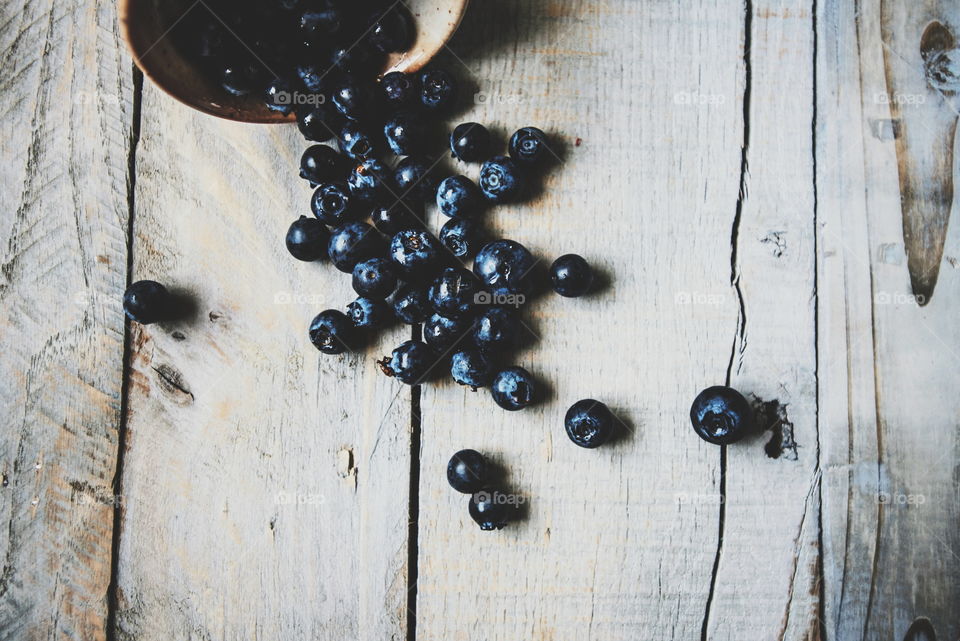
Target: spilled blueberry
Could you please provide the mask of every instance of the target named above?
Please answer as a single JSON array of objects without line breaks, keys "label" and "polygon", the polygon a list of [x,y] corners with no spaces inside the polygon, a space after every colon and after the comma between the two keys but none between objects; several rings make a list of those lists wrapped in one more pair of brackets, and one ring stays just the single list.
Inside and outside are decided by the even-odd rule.
[{"label": "spilled blueberry", "polygon": [[738,441],[754,430],[754,416],[748,401],[737,391],[727,386],[712,386],[700,392],[691,406],[690,417],[695,432],[704,440],[712,444],[725,445]]},{"label": "spilled blueberry", "polygon": [[586,448],[595,448],[607,442],[613,434],[615,426],[615,418],[607,406],[602,402],[592,399],[583,399],[573,404],[566,413],[564,423],[567,434],[571,441],[577,445]]},{"label": "spilled blueberry", "polygon": [[299,261],[318,261],[327,255],[327,246],[329,239],[329,233],[326,227],[318,220],[309,218],[302,215],[298,220],[294,221],[288,229],[285,240],[285,244],[290,254]]},{"label": "spilled blueberry", "polygon": [[123,308],[127,317],[136,322],[143,324],[149,324],[164,320],[169,320],[173,314],[173,299],[164,285],[152,280],[142,280],[133,283],[126,289],[123,298]]},{"label": "spilled blueberry", "polygon": [[512,366],[501,370],[495,375],[491,387],[491,396],[498,406],[509,411],[516,411],[524,409],[536,401],[537,388],[533,377],[527,370],[518,366]]},{"label": "spilled blueberry", "polygon": [[491,473],[490,467],[485,457],[477,451],[470,449],[457,451],[450,459],[447,466],[447,480],[451,487],[460,493],[471,494],[477,492],[485,486],[490,479]]}]

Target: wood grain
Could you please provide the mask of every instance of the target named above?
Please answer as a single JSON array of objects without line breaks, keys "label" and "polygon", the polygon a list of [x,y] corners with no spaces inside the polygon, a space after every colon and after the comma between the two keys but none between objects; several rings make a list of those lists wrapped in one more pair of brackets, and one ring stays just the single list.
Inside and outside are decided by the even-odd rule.
[{"label": "wood grain", "polygon": [[[309,209],[310,188],[295,172],[305,144],[294,126],[246,126],[198,115],[149,86],[144,88],[142,136],[137,151],[134,277],[160,279],[193,301],[195,314],[182,322],[138,328],[134,336],[127,453],[124,465],[124,513],[119,562],[119,639],[311,638],[398,639],[405,635],[407,616],[407,550],[411,421],[409,390],[377,373],[373,361],[378,350],[338,357],[320,355],[307,339],[308,322],[323,308],[343,308],[352,297],[349,279],[328,264],[299,263],[289,256],[282,241],[290,222]],[[399,343],[406,329],[384,335],[385,344]]]},{"label": "wood grain", "polygon": [[[489,3],[481,29],[451,46],[489,98],[462,119],[493,122],[499,132],[534,123],[564,139],[564,162],[547,176],[544,194],[529,204],[496,210],[493,225],[506,236],[527,243],[547,263],[562,252],[581,252],[612,281],[607,289],[582,301],[547,297],[534,307],[533,324],[541,338],[518,362],[543,377],[550,391],[541,407],[513,415],[500,410],[487,397],[447,385],[424,390],[418,639],[585,639],[802,638],[816,632],[817,438],[815,403],[813,164],[812,147],[813,15],[807,2],[701,3],[583,3]],[[525,520],[497,533],[480,532],[467,516],[466,499],[447,488],[442,471],[448,457],[463,446],[489,453],[509,472],[508,487],[530,499]],[[694,436],[686,415],[698,390],[728,379],[746,393],[770,405],[768,431],[723,453]],[[562,428],[563,413],[575,400],[594,397],[612,406],[625,423],[619,442],[592,452],[572,446]],[[776,459],[766,454],[776,431]]]},{"label": "wood grain", "polygon": [[7,424],[0,437],[0,556],[0,639],[105,639],[107,628],[114,504],[113,488],[121,398],[124,322],[120,302],[126,279],[127,159],[131,127],[132,67],[120,49],[113,3],[14,2],[0,5],[0,59],[3,162],[0,166],[2,263],[0,282],[0,333],[4,349],[0,365],[0,409]]},{"label": "wood grain", "polygon": [[[957,465],[957,357],[960,340],[954,320],[958,281],[955,265],[958,249],[956,227],[947,230],[936,297],[922,301],[912,281],[912,260],[902,214],[910,215],[912,194],[903,193],[900,169],[928,166],[923,158],[904,158],[904,153],[929,153],[901,140],[904,108],[890,108],[890,96],[903,87],[893,83],[883,64],[889,42],[882,33],[915,34],[913,46],[919,48],[923,24],[881,24],[881,20],[912,13],[884,11],[880,1],[860,2],[859,11],[842,3],[826,5],[819,19],[817,178],[822,227],[820,273],[820,389],[822,426],[825,595],[824,610],[828,639],[928,639],[958,639],[960,629],[955,609],[960,588],[960,545],[956,524],[960,510]],[[956,4],[917,3],[938,11],[928,16],[955,26],[960,18]],[[917,51],[890,51],[908,68],[897,73],[924,76]],[[909,113],[907,127],[938,126]],[[939,179],[955,181],[958,169],[954,166]]]}]

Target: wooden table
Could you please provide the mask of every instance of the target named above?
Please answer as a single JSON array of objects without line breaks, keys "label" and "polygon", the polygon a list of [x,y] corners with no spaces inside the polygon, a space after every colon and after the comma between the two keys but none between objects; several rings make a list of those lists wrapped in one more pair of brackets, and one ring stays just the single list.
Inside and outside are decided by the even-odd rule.
[{"label": "wooden table", "polygon": [[[408,328],[390,330],[365,354],[333,358],[319,355],[306,338],[306,325],[315,312],[350,300],[349,282],[329,266],[297,263],[282,247],[287,224],[308,209],[309,189],[294,171],[304,144],[294,126],[242,126],[193,113],[143,80],[120,43],[114,1],[13,0],[2,4],[2,238],[0,404],[8,427],[1,433],[0,639],[338,639],[503,640],[774,639],[957,640],[960,636],[959,322],[960,227],[946,224],[954,196],[958,57],[960,5],[942,0],[476,0],[444,63],[472,84],[473,101],[455,120],[489,123],[501,139],[518,126],[536,124],[563,139],[562,159],[532,201],[491,211],[490,227],[545,257],[580,252],[603,271],[609,286],[587,299],[544,298],[531,317],[540,340],[517,359],[548,383],[545,403],[514,414],[450,382],[411,390],[378,374],[372,360],[409,336]],[[508,472],[509,488],[526,498],[525,519],[498,533],[479,532],[443,475],[448,456],[464,446],[487,452]],[[760,407],[765,433],[724,449],[696,439],[686,415],[698,389],[728,381]],[[191,293],[196,313],[183,323],[126,326],[120,302],[127,281],[149,277]],[[570,444],[561,427],[565,408],[584,396],[607,401],[627,426],[614,445],[588,452]]]}]

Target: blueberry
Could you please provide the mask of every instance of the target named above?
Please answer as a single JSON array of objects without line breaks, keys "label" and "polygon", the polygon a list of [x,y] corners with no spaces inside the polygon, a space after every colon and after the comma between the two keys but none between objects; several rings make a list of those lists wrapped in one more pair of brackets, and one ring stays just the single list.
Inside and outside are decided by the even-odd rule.
[{"label": "blueberry", "polygon": [[382,300],[388,297],[395,290],[397,283],[397,278],[392,262],[385,258],[373,258],[357,263],[352,272],[352,285],[357,294],[364,297]]},{"label": "blueberry", "polygon": [[323,145],[312,145],[305,150],[301,157],[299,175],[310,182],[313,186],[340,178],[344,172],[344,159],[331,147]]},{"label": "blueberry", "polygon": [[468,510],[471,517],[479,526],[481,530],[488,531],[502,529],[509,521],[515,508],[506,501],[507,496],[502,492],[489,486],[477,492],[469,499]]},{"label": "blueberry", "polygon": [[379,142],[357,122],[348,120],[341,129],[338,141],[338,145],[341,151],[352,159],[361,161],[375,157],[379,150]]},{"label": "blueberry", "polygon": [[396,293],[393,300],[394,313],[402,322],[411,325],[418,324],[424,322],[432,312],[427,293],[423,288],[404,284]]},{"label": "blueberry", "polygon": [[485,457],[477,451],[470,449],[465,449],[455,453],[449,460],[446,473],[448,482],[452,488],[461,493],[472,494],[482,489],[490,479],[491,469]]},{"label": "blueberry", "polygon": [[450,146],[453,156],[461,161],[470,162],[479,161],[487,156],[491,145],[491,137],[489,132],[482,124],[470,122],[457,125],[450,137]]},{"label": "blueberry", "polygon": [[351,45],[334,49],[330,56],[330,64],[341,72],[360,75],[367,75],[379,68],[384,62],[384,55],[368,43],[362,40]]},{"label": "blueberry", "polygon": [[438,112],[448,111],[455,105],[458,93],[458,86],[456,81],[448,72],[438,69],[422,72],[420,77],[421,91],[421,103],[427,110]]},{"label": "blueberry", "polygon": [[374,201],[390,193],[390,176],[388,167],[379,160],[371,158],[363,161],[355,167],[348,177],[347,182],[351,194],[357,199],[368,202]]},{"label": "blueberry", "polygon": [[531,374],[523,368],[518,366],[512,366],[499,371],[494,377],[491,387],[491,394],[493,399],[498,406],[509,411],[516,411],[526,408],[536,400],[537,388],[534,380]]},{"label": "blueberry", "polygon": [[294,105],[292,101],[293,91],[289,83],[279,78],[275,78],[268,83],[265,92],[265,104],[269,110],[278,112],[284,115],[288,115],[293,112]]},{"label": "blueberry", "polygon": [[173,314],[173,303],[172,298],[167,289],[160,283],[150,280],[142,280],[133,283],[126,289],[123,298],[123,308],[127,317],[136,322],[143,324],[149,324],[163,320],[169,320]]},{"label": "blueberry", "polygon": [[386,74],[380,81],[381,94],[387,106],[395,110],[412,108],[419,105],[419,84],[417,76],[396,71]]},{"label": "blueberry", "polygon": [[731,444],[741,439],[754,429],[754,418],[749,402],[737,391],[727,386],[712,386],[700,392],[691,406],[690,417],[694,429],[701,438],[710,443],[721,445]]},{"label": "blueberry", "polygon": [[340,113],[350,119],[358,120],[370,115],[372,104],[372,96],[367,84],[359,81],[354,78],[346,78],[335,86],[330,100]]},{"label": "blueberry", "polygon": [[471,387],[474,391],[489,384],[493,375],[493,367],[486,355],[477,348],[468,348],[454,353],[451,359],[451,377],[459,384]]},{"label": "blueberry", "polygon": [[484,204],[484,200],[480,190],[475,183],[465,176],[459,175],[446,178],[438,185],[436,192],[436,202],[439,209],[444,215],[451,217],[468,218],[473,217],[481,211]]},{"label": "blueberry", "polygon": [[329,233],[327,229],[320,221],[303,216],[291,224],[286,235],[285,244],[290,254],[295,258],[302,261],[316,261],[326,256],[327,246],[329,239]]},{"label": "blueberry", "polygon": [[389,358],[385,357],[377,362],[382,372],[388,376],[394,376],[403,383],[410,385],[418,384],[426,378],[436,361],[436,353],[424,342],[409,339],[393,350]]},{"label": "blueberry", "polygon": [[348,186],[340,183],[321,184],[314,192],[311,199],[311,209],[318,220],[330,226],[336,226],[342,224],[354,216],[355,205]]},{"label": "blueberry", "polygon": [[477,254],[474,260],[473,270],[484,285],[492,289],[495,295],[515,294],[525,294],[530,291],[532,278],[531,272],[535,262],[534,258],[524,246],[514,241],[502,239],[487,244]]},{"label": "blueberry", "polygon": [[324,88],[323,80],[326,75],[326,68],[321,68],[314,65],[306,64],[308,65],[298,65],[295,70],[298,77],[306,90],[309,92],[318,94],[323,92]]},{"label": "blueberry", "polygon": [[297,110],[297,124],[302,135],[309,141],[324,142],[336,137],[336,132],[339,127],[339,118],[328,102],[312,104]]},{"label": "blueberry", "polygon": [[493,306],[487,308],[477,317],[474,335],[474,341],[481,349],[492,352],[506,351],[520,345],[524,328],[516,311],[505,307]]},{"label": "blueberry", "polygon": [[442,260],[442,247],[437,239],[426,230],[412,229],[402,231],[393,236],[390,247],[390,255],[393,260],[406,275],[413,277],[421,276],[438,266]]},{"label": "blueberry", "polygon": [[525,178],[519,165],[511,158],[504,156],[497,156],[484,162],[481,168],[479,182],[480,189],[489,200],[496,203],[507,203],[519,200],[523,194],[525,187]]},{"label": "blueberry", "polygon": [[328,253],[335,267],[341,271],[350,273],[358,263],[366,259],[378,256],[382,250],[382,244],[378,233],[367,224],[359,222],[348,222],[332,230],[330,240],[328,244]]},{"label": "blueberry", "polygon": [[400,231],[419,228],[423,228],[423,205],[418,200],[398,199],[389,205],[376,205],[371,213],[371,219],[373,223],[380,232],[391,237]]},{"label": "blueberry", "polygon": [[382,300],[377,300],[361,296],[347,305],[347,315],[355,327],[366,329],[374,329],[386,326],[392,318],[392,309]]},{"label": "blueberry", "polygon": [[473,310],[475,297],[479,290],[479,286],[473,274],[467,270],[462,268],[447,267],[442,272],[433,282],[429,289],[428,294],[431,305],[437,313],[450,318],[455,318],[467,315]]},{"label": "blueberry", "polygon": [[564,423],[568,437],[578,446],[586,448],[596,448],[609,440],[614,431],[614,416],[604,403],[591,399],[583,399],[573,404],[566,413]]},{"label": "blueberry", "polygon": [[315,317],[311,323],[309,331],[310,340],[317,349],[326,354],[338,354],[351,349],[354,337],[354,329],[349,317],[337,310],[330,309],[323,311]]},{"label": "blueberry", "polygon": [[423,336],[426,343],[439,352],[446,353],[454,346],[460,344],[463,337],[472,327],[471,321],[467,318],[453,319],[434,313],[425,321],[423,329]]},{"label": "blueberry", "polygon": [[593,283],[593,273],[591,268],[584,258],[575,254],[566,254],[555,260],[550,269],[550,275],[554,291],[563,297],[578,297],[588,293]]},{"label": "blueberry", "polygon": [[342,12],[334,6],[328,4],[321,7],[315,7],[302,13],[299,17],[298,24],[301,40],[309,45],[322,45],[342,30],[345,21]]},{"label": "blueberry", "polygon": [[508,147],[510,156],[519,163],[532,166],[544,163],[552,153],[548,145],[546,135],[540,129],[533,127],[524,127],[515,132],[510,139]]},{"label": "blueberry", "polygon": [[262,81],[262,70],[256,63],[250,62],[239,62],[236,64],[232,64],[223,68],[221,74],[221,86],[229,93],[235,96],[242,96],[252,93]]},{"label": "blueberry", "polygon": [[399,162],[394,171],[394,181],[402,196],[424,201],[430,200],[437,191],[437,181],[433,167],[433,163],[426,159],[413,156],[408,156]]},{"label": "blueberry", "polygon": [[462,259],[475,255],[480,245],[483,232],[482,226],[477,221],[455,218],[447,221],[440,230],[439,241],[455,256]]},{"label": "blueberry", "polygon": [[413,43],[415,32],[410,15],[401,4],[395,5],[383,14],[371,28],[367,37],[374,48],[384,53],[407,51]]},{"label": "blueberry", "polygon": [[384,135],[388,145],[395,155],[409,155],[418,153],[422,149],[426,132],[426,128],[420,118],[409,112],[402,112],[396,114],[389,119],[384,126]]}]

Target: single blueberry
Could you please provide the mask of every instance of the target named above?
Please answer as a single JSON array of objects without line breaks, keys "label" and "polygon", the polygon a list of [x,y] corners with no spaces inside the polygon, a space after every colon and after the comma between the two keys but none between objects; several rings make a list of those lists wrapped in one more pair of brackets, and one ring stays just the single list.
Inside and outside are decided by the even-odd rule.
[{"label": "single blueberry", "polygon": [[434,312],[424,323],[423,334],[424,341],[440,353],[446,353],[453,347],[460,344],[472,326],[471,320],[466,317],[455,319],[445,317]]},{"label": "single blueberry", "polygon": [[428,345],[420,341],[408,340],[393,350],[391,357],[385,357],[377,363],[384,375],[395,377],[403,383],[410,385],[417,385],[425,380],[436,362],[436,354]]},{"label": "single blueberry", "polygon": [[326,68],[310,64],[298,65],[295,70],[298,77],[303,86],[308,92],[318,94],[322,93],[325,87],[323,82],[326,76]]},{"label": "single blueberry", "polygon": [[465,176],[459,175],[445,178],[438,186],[436,192],[436,202],[439,209],[444,215],[451,217],[470,218],[480,213],[484,204],[482,193],[475,183]]},{"label": "single blueberry", "polygon": [[474,307],[474,301],[479,289],[479,284],[472,273],[463,268],[447,267],[436,278],[431,285],[428,292],[431,305],[437,313],[451,318],[455,318],[470,314]]},{"label": "single blueberry", "polygon": [[491,144],[491,137],[489,131],[480,123],[469,122],[458,125],[450,135],[450,146],[453,156],[459,160],[467,162],[475,162],[487,157]]},{"label": "single blueberry", "polygon": [[408,285],[403,285],[395,294],[393,300],[394,313],[403,323],[411,325],[422,323],[429,317],[432,311],[425,288]]},{"label": "single blueberry", "polygon": [[487,487],[472,495],[468,504],[468,511],[471,517],[479,526],[481,530],[486,531],[499,530],[506,526],[511,519],[516,509],[508,500],[508,495],[494,487]]},{"label": "single blueberry", "polygon": [[358,120],[370,115],[372,106],[372,95],[368,84],[350,76],[335,85],[331,98],[331,101],[340,113],[346,117],[354,120]]},{"label": "single blueberry", "polygon": [[419,106],[419,78],[415,75],[397,71],[386,74],[380,81],[380,87],[383,100],[389,108],[396,110],[407,109]]},{"label": "single blueberry", "polygon": [[414,156],[408,156],[399,162],[394,171],[394,182],[401,196],[419,200],[424,202],[432,198],[436,192],[438,183],[433,163],[427,159]]},{"label": "single blueberry", "polygon": [[338,310],[331,309],[323,311],[315,317],[311,323],[309,331],[310,340],[319,351],[328,354],[339,354],[350,349],[354,339],[354,328],[349,318]]},{"label": "single blueberry", "polygon": [[426,109],[436,112],[447,112],[455,106],[458,93],[458,84],[452,75],[442,69],[435,69],[422,73],[420,77],[421,91],[421,103]]},{"label": "single blueberry", "polygon": [[378,256],[383,251],[380,235],[370,226],[361,222],[348,222],[332,230],[328,247],[328,253],[335,267],[341,271],[351,273],[356,264],[366,259]]},{"label": "single blueberry", "polygon": [[392,262],[385,258],[376,257],[357,263],[352,272],[352,287],[359,296],[382,300],[388,297],[396,288],[398,280]]},{"label": "single blueberry", "polygon": [[347,315],[355,327],[366,329],[374,329],[383,327],[389,323],[392,318],[392,309],[382,300],[377,300],[360,296],[347,306]]},{"label": "single blueberry", "polygon": [[593,283],[593,273],[591,267],[584,258],[575,254],[566,254],[555,260],[550,269],[550,275],[554,291],[563,297],[579,297],[589,292]]},{"label": "single blueberry", "polygon": [[290,84],[285,80],[279,78],[275,78],[267,84],[265,91],[265,104],[269,110],[278,112],[284,115],[288,115],[293,112],[294,106],[292,100],[293,90]]},{"label": "single blueberry", "polygon": [[461,493],[472,494],[482,489],[490,479],[491,473],[491,468],[484,456],[475,450],[465,449],[455,453],[449,460],[446,473],[448,482],[452,488]]},{"label": "single blueberry", "polygon": [[519,165],[511,158],[504,156],[497,156],[484,162],[480,170],[479,187],[488,200],[497,203],[504,203],[515,202],[521,198],[525,190],[525,177]]},{"label": "single blueberry", "polygon": [[123,308],[127,317],[136,322],[143,324],[149,324],[163,320],[169,320],[174,314],[172,297],[163,285],[153,280],[142,280],[133,283],[126,289],[123,298]]},{"label": "single blueberry", "polygon": [[413,42],[415,31],[411,17],[402,3],[398,3],[382,14],[370,30],[367,37],[374,48],[384,53],[408,51]]},{"label": "single blueberry", "polygon": [[426,128],[422,120],[417,116],[409,112],[402,112],[394,115],[384,124],[384,135],[388,145],[394,154],[407,156],[418,153],[423,147],[426,134]]},{"label": "single blueberry", "polygon": [[413,277],[422,276],[442,263],[442,246],[436,238],[426,230],[412,229],[399,232],[392,237],[390,248],[390,256],[406,276]]},{"label": "single blueberry", "polygon": [[411,229],[423,228],[423,218],[424,214],[422,202],[415,199],[396,199],[390,204],[380,204],[375,206],[371,213],[371,220],[378,230],[383,234],[391,237],[401,231]]},{"label": "single blueberry", "polygon": [[583,399],[573,404],[566,413],[564,423],[567,434],[571,441],[580,447],[589,448],[596,448],[609,440],[614,431],[614,416],[604,403],[591,399]]},{"label": "single blueberry", "polygon": [[483,234],[483,228],[477,221],[457,218],[452,218],[445,223],[441,229],[439,236],[440,242],[455,256],[462,259],[466,259],[476,254],[480,246]]},{"label": "single blueberry", "polygon": [[302,41],[311,46],[322,45],[341,32],[345,22],[345,17],[338,8],[329,4],[314,6],[300,14],[298,21],[299,34]]},{"label": "single blueberry", "polygon": [[471,387],[474,391],[489,384],[493,375],[493,367],[487,357],[481,350],[474,348],[468,348],[455,352],[451,358],[451,377],[459,384]]},{"label": "single blueberry", "polygon": [[509,411],[517,411],[527,407],[536,401],[537,389],[534,378],[527,370],[518,366],[512,366],[499,371],[494,377],[491,387],[491,396],[498,406]]},{"label": "single blueberry", "polygon": [[309,181],[312,186],[342,178],[345,171],[344,158],[329,146],[319,144],[308,147],[301,156],[299,177]]},{"label": "single blueberry", "polygon": [[691,406],[690,417],[694,430],[704,440],[712,444],[725,445],[736,442],[754,430],[754,419],[752,410],[747,400],[737,391],[727,386],[712,386],[700,392]]},{"label": "single blueberry", "polygon": [[346,180],[351,193],[354,197],[362,201],[369,202],[375,201],[390,194],[390,175],[388,167],[378,159],[370,158],[363,161],[354,168]]},{"label": "single blueberry", "polygon": [[487,307],[477,318],[474,334],[474,341],[481,349],[492,352],[502,352],[516,347],[520,344],[524,329],[520,320],[519,314],[513,309],[497,306]]},{"label": "single blueberry", "polygon": [[553,154],[548,145],[547,138],[543,131],[534,127],[524,127],[515,132],[511,137],[508,146],[510,156],[519,163],[532,166],[543,164]]},{"label": "single blueberry", "polygon": [[229,93],[235,96],[242,96],[252,93],[263,81],[263,70],[256,62],[240,62],[223,67],[221,74],[221,86]]},{"label": "single blueberry", "polygon": [[306,140],[318,142],[325,142],[336,137],[336,133],[339,129],[341,119],[330,104],[326,102],[315,102],[297,109],[297,122],[299,130]]},{"label": "single blueberry", "polygon": [[346,74],[354,74],[358,76],[367,76],[380,67],[385,60],[385,56],[366,41],[360,40],[351,45],[335,48],[330,55],[330,64],[337,70]]},{"label": "single blueberry", "polygon": [[361,124],[349,119],[341,129],[337,144],[342,152],[354,160],[360,161],[376,157],[379,150],[379,141],[370,134]]},{"label": "single blueberry", "polygon": [[286,234],[285,243],[290,254],[298,260],[307,262],[319,260],[326,256],[329,233],[326,227],[318,220],[309,218],[305,216],[302,216],[291,224]]},{"label": "single blueberry", "polygon": [[511,240],[502,239],[487,244],[477,254],[474,260],[473,270],[484,285],[490,288],[495,295],[518,294],[528,294],[531,287],[532,276],[531,272],[536,261],[523,245]]},{"label": "single blueberry", "polygon": [[354,217],[355,207],[349,187],[341,183],[321,184],[314,192],[311,199],[311,209],[317,219],[330,226],[337,226]]}]

